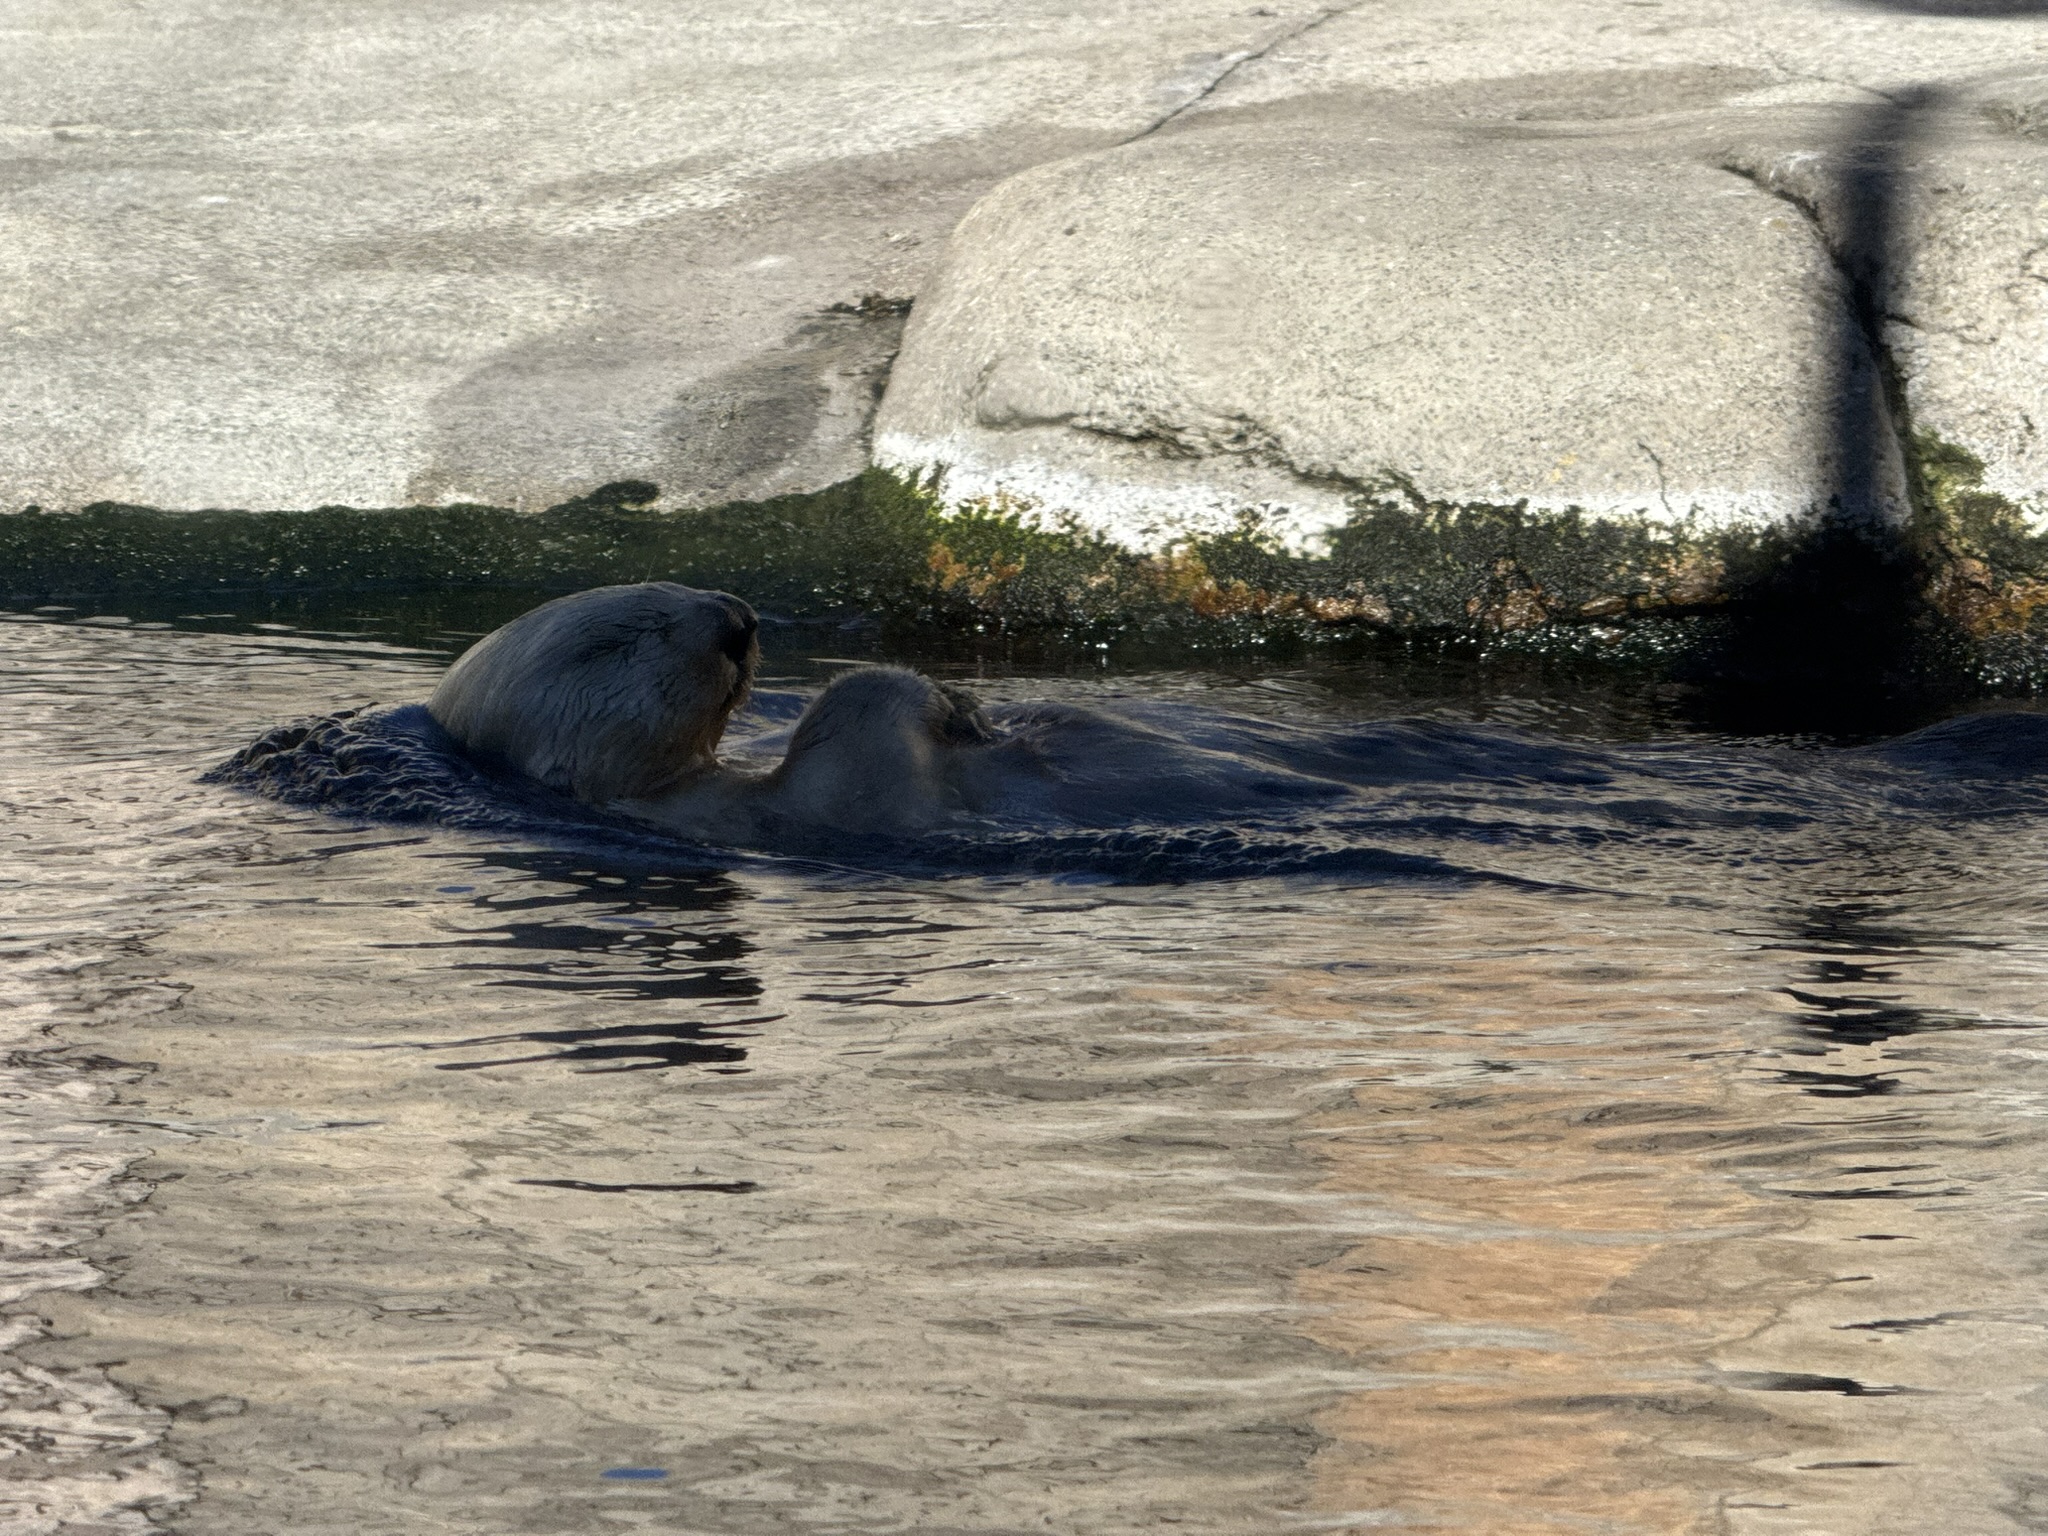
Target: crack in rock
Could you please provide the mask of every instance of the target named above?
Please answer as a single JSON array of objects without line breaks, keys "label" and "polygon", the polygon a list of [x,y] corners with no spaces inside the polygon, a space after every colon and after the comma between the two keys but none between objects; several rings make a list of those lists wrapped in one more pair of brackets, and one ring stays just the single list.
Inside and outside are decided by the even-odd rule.
[{"label": "crack in rock", "polygon": [[[1800,212],[1842,280],[1845,311],[1836,390],[1837,512],[1875,527],[1895,522],[1908,511],[1903,507],[1888,515],[1884,509],[1882,460],[1892,456],[1905,463],[1911,454],[1903,389],[1904,370],[1885,333],[1890,311],[1887,301],[1893,277],[1892,225],[1903,174],[1896,159],[1911,124],[1894,124],[1869,147],[1883,152],[1872,164],[1838,153],[1833,184],[1807,190],[1792,183],[1787,173],[1810,170],[1824,176],[1829,157],[1813,152],[1781,156],[1762,169],[1731,152],[1719,166]],[[1866,391],[1850,334],[1860,340],[1862,353],[1877,369],[1877,390]],[[1843,231],[1836,230],[1821,197],[1829,190],[1849,205],[1839,211]],[[1886,108],[1886,116],[1905,114],[1907,107]]]},{"label": "crack in rock", "polygon": [[1353,12],[1363,4],[1365,0],[1353,0],[1350,4],[1325,8],[1301,23],[1278,32],[1258,47],[1222,55],[1222,67],[1194,94],[1145,128],[1121,142],[1125,144],[1135,143],[1160,131],[1209,98],[1235,75],[1244,65],[1262,60],[1280,45],[1306,36],[1330,21]]}]

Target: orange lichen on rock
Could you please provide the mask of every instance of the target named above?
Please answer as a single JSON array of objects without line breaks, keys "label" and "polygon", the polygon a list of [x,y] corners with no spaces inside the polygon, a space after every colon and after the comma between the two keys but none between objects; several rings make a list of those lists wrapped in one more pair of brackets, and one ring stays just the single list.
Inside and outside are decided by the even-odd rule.
[{"label": "orange lichen on rock", "polygon": [[1168,603],[1188,606],[1202,619],[1261,618],[1289,611],[1300,603],[1296,594],[1277,595],[1237,579],[1218,582],[1199,553],[1179,545],[1143,562],[1141,574],[1158,598]]},{"label": "orange lichen on rock", "polygon": [[1022,560],[1006,561],[997,556],[977,565],[961,560],[944,541],[936,541],[931,546],[926,563],[942,592],[960,590],[977,603],[985,601],[1020,574],[1024,568]]},{"label": "orange lichen on rock", "polygon": [[1378,595],[1354,587],[1341,596],[1303,597],[1298,601],[1301,611],[1319,623],[1330,625],[1361,623],[1374,626],[1392,626],[1395,617],[1390,605]]},{"label": "orange lichen on rock", "polygon": [[1978,639],[2023,633],[2030,627],[2036,613],[2048,604],[2048,581],[2033,579],[2001,581],[1986,562],[1973,557],[1962,557],[1945,564],[1931,585],[1930,596],[1937,610]]},{"label": "orange lichen on rock", "polygon": [[1672,560],[1662,573],[1655,590],[1662,605],[1677,607],[1697,607],[1726,601],[1726,569],[1723,560],[1710,555],[1696,553]]},{"label": "orange lichen on rock", "polygon": [[1551,615],[1545,593],[1513,559],[1501,559],[1494,562],[1485,591],[1468,599],[1465,605],[1466,616],[1483,629],[1499,633],[1508,633],[1535,627],[1548,621]]}]

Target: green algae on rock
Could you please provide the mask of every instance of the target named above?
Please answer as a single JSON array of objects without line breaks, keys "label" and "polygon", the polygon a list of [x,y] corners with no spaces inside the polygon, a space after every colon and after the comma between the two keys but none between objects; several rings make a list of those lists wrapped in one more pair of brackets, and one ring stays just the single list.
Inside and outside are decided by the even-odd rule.
[{"label": "green algae on rock", "polygon": [[1231,531],[1142,552],[1010,497],[946,506],[933,481],[873,470],[820,492],[679,513],[653,511],[654,485],[624,481],[535,515],[484,506],[173,512],[103,502],[71,514],[32,509],[0,519],[0,597],[23,602],[127,593],[362,591],[449,587],[533,587],[554,590],[656,578],[732,588],[767,608],[799,619],[863,613],[885,622],[1024,630],[1117,628],[1154,622],[1495,632],[1713,603],[1717,554],[1711,538],[1680,527],[1507,507],[1461,507],[1392,498],[1363,503],[1320,553],[1290,551],[1252,510]]},{"label": "green algae on rock", "polygon": [[[1032,637],[1087,646],[1148,639],[1210,650],[1277,644],[1343,644],[1374,636],[1672,666],[1682,655],[1714,653],[1710,638],[1776,606],[1826,630],[1834,585],[1867,583],[1830,554],[1815,558],[1818,521],[1768,528],[1428,500],[1409,488],[1355,498],[1350,516],[1309,550],[1287,542],[1258,510],[1242,511],[1231,529],[1145,552],[1011,497],[948,504],[936,479],[873,469],[823,491],[678,513],[652,510],[656,486],[620,481],[536,515],[483,506],[174,512],[104,503],[72,514],[30,510],[0,518],[0,599],[19,604],[100,599],[364,593],[562,592],[605,583],[666,579],[735,591],[776,619],[870,622],[887,632]],[[1943,675],[1980,674],[2001,691],[2031,691],[2048,670],[2034,613],[2048,614],[2048,543],[2015,502],[1979,488],[1970,455],[1923,434],[1913,464],[1921,516],[1894,563],[1905,596],[1877,618],[1941,653]]]}]

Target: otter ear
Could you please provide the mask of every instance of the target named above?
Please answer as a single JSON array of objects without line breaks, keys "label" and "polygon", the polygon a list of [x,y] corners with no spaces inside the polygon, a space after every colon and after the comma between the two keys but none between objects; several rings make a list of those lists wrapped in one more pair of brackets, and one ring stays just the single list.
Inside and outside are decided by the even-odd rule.
[{"label": "otter ear", "polygon": [[940,739],[950,745],[972,745],[989,743],[998,739],[999,734],[977,698],[963,689],[944,683],[935,683],[936,690],[949,707],[945,717],[937,723],[936,731]]}]

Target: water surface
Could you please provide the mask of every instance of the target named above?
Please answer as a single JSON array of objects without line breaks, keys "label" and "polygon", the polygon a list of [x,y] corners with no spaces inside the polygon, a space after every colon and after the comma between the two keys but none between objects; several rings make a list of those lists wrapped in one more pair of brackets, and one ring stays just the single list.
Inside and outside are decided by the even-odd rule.
[{"label": "water surface", "polygon": [[[5,621],[8,941],[9,1293],[19,1314],[0,1430],[14,1451],[2,1511],[23,1530],[348,1533],[1233,1531],[1990,1532],[2047,1525],[2040,1185],[2043,789],[2035,718],[1970,720],[1898,745],[1747,740],[1686,732],[1643,697],[1471,687],[1436,698],[1395,676],[1335,668],[983,676],[991,699],[1075,698],[1352,765],[1355,799],[1205,844],[1159,842],[1138,864],[1090,843],[1025,858],[1014,838],[891,859],[739,856],[530,821],[378,821],[258,798],[198,777],[267,727],[301,714],[422,697],[451,644],[206,620],[154,629],[50,615]],[[826,644],[771,661],[770,693],[804,693],[833,665]]]}]

